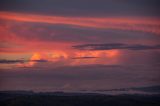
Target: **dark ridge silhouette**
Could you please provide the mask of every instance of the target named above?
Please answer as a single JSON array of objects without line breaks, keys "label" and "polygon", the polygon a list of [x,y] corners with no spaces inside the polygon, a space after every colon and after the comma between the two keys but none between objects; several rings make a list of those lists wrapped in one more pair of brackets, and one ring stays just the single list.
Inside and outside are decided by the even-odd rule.
[{"label": "dark ridge silhouette", "polygon": [[136,94],[132,95],[106,95],[93,93],[71,93],[57,92],[35,93],[31,91],[2,91],[4,92],[0,92],[0,105],[3,106],[160,106],[160,96],[159,94],[149,95]]}]

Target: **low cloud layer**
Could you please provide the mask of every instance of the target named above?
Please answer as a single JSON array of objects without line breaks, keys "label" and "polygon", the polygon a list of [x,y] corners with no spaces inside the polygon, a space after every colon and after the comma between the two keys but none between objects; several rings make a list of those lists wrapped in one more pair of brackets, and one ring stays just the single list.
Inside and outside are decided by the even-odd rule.
[{"label": "low cloud layer", "polygon": [[133,65],[129,66],[121,65],[86,65],[84,66],[74,66],[60,67],[54,68],[48,67],[42,68],[44,67],[26,68],[13,68],[9,70],[5,70],[1,72],[0,77],[2,81],[3,79],[3,83],[1,83],[1,87],[0,90],[7,89],[12,89],[19,90],[21,89],[46,91],[51,90],[81,90],[85,89],[85,90],[110,89],[128,88],[140,86],[155,85],[159,84],[159,71],[158,66],[154,66],[154,67],[150,65],[144,67],[143,65]]}]

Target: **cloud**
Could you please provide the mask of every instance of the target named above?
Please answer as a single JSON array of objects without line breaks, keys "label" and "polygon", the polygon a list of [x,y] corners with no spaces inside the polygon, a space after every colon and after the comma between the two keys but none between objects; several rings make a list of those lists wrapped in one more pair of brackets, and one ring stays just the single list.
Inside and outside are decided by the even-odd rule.
[{"label": "cloud", "polygon": [[39,23],[53,24],[55,25],[59,24],[60,25],[68,25],[74,27],[90,28],[99,29],[106,29],[123,30],[135,31],[146,32],[160,35],[159,27],[160,23],[159,21],[159,18],[147,18],[143,17],[139,18],[135,18],[117,17],[81,17],[83,16],[75,17],[70,17],[51,15],[42,15],[26,14],[22,13],[6,12],[2,12],[1,10],[0,15],[0,19],[17,21],[18,22],[22,22]]},{"label": "cloud", "polygon": [[88,43],[97,42],[95,43],[116,42],[135,42],[135,40],[139,39],[139,42],[145,43],[146,42],[153,42],[153,39],[155,42],[159,41],[160,37],[155,35],[160,35],[159,26],[159,19],[152,18],[138,17],[140,18],[126,17],[84,17],[81,16],[77,17],[71,17],[52,15],[39,15],[26,13],[8,12],[0,12],[0,24],[1,22],[0,29],[1,34],[0,45],[5,41],[5,46],[0,47],[0,51],[4,53],[19,52],[33,52],[46,51],[54,49],[57,50],[68,47],[67,49],[72,45],[80,44],[83,42]]},{"label": "cloud", "polygon": [[159,16],[159,14],[158,14],[160,9],[159,4],[160,4],[159,0],[140,0],[142,1],[136,0],[111,0],[67,0],[67,3],[66,0],[33,0],[26,0],[28,1],[16,0],[12,1],[8,0],[1,0],[0,3],[0,10],[7,11],[13,11],[20,12],[33,13],[50,14],[54,15],[53,14],[64,16],[98,16],[96,15],[103,16]]},{"label": "cloud", "polygon": [[9,64],[20,63],[24,63],[26,61],[22,60],[8,60],[2,59],[1,61],[0,59],[0,64]]},{"label": "cloud", "polygon": [[48,60],[42,59],[38,60],[28,60],[31,62],[48,62]]},{"label": "cloud", "polygon": [[134,50],[149,50],[160,49],[160,45],[152,45],[154,46],[148,45],[134,44],[132,45],[120,43],[112,43],[108,44],[89,44],[79,45],[73,46],[74,49],[85,50],[108,50],[119,49]]},{"label": "cloud", "polygon": [[48,61],[43,59],[42,61],[42,59],[38,60],[11,60],[1,59],[0,62],[0,64],[9,64],[22,63],[22,64],[28,62],[46,62]]},{"label": "cloud", "polygon": [[71,59],[91,59],[98,58],[100,57],[96,57],[86,56],[88,57],[84,56],[86,57],[75,57]]}]

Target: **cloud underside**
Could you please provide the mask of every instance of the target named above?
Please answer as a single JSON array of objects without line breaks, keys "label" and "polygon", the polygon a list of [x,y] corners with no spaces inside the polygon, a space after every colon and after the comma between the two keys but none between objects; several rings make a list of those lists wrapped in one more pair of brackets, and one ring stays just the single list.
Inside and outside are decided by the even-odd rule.
[{"label": "cloud underside", "polygon": [[134,44],[132,45],[120,43],[112,43],[108,44],[91,44],[77,45],[73,46],[74,49],[83,50],[110,50],[117,49],[124,50],[122,49],[129,50],[153,50],[160,49],[160,45],[154,45],[152,46],[148,45]]}]

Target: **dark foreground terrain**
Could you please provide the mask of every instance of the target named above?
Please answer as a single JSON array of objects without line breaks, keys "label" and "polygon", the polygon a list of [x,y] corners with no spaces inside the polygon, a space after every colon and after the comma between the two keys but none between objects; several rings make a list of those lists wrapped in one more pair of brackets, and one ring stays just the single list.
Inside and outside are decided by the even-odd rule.
[{"label": "dark foreground terrain", "polygon": [[8,92],[0,92],[0,106],[160,106],[160,95],[156,94],[157,95],[118,95],[114,96],[108,95],[95,94],[87,93],[88,94],[80,93],[65,93],[61,92],[47,93],[39,93],[19,91],[18,92],[12,91]]}]

